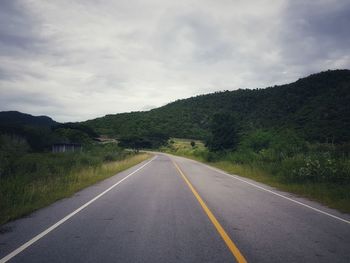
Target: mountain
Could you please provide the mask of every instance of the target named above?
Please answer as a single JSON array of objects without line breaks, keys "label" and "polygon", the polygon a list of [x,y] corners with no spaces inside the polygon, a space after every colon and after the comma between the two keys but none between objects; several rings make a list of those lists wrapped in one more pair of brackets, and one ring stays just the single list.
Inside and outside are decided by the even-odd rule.
[{"label": "mountain", "polygon": [[23,113],[16,111],[2,111],[4,112],[0,112],[0,126],[22,126],[43,127],[49,127],[59,124],[53,120],[49,117],[45,116],[34,116],[29,114]]},{"label": "mountain", "polygon": [[[52,127],[53,127],[59,124],[53,120],[49,117],[45,116],[34,116],[16,111],[4,111],[0,113],[0,136],[2,139],[2,142],[0,142],[0,148],[2,143],[7,140],[12,140],[17,141],[25,140],[33,151],[42,151],[50,147],[53,139],[52,132]],[[2,137],[4,135],[10,136],[11,139],[7,137]],[[17,138],[21,138],[20,140]]]},{"label": "mountain", "polygon": [[7,111],[5,112],[0,112],[0,149],[1,147],[1,136],[5,136],[2,140],[12,140],[16,141],[19,138],[26,141],[30,147],[30,151],[39,152],[46,151],[51,149],[52,144],[57,143],[73,143],[90,144],[94,138],[98,136],[91,128],[78,123],[67,123],[61,124],[46,116],[35,116],[15,111]]},{"label": "mountain", "polygon": [[217,92],[175,101],[159,108],[143,112],[136,112],[107,115],[103,117],[87,121],[84,123],[99,133],[119,137],[131,135],[143,135],[151,133],[162,133],[172,137],[203,139],[210,134],[209,129],[212,116],[218,112],[228,112],[236,115],[242,133],[260,128],[267,129],[292,129],[298,132],[301,136],[310,141],[323,142],[350,142],[350,70],[330,70],[305,77],[289,84],[259,89],[243,89],[232,91]]}]

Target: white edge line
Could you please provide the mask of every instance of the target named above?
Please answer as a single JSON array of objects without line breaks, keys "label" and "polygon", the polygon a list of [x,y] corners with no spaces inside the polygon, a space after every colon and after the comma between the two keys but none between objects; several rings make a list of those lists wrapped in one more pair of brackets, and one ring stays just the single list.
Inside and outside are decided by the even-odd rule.
[{"label": "white edge line", "polygon": [[346,223],[350,224],[350,221],[347,220],[331,214],[318,209],[311,206],[298,201],[275,192],[271,190],[267,189],[263,187],[247,181],[238,177],[238,176],[231,174],[225,172],[221,170],[191,159],[186,159],[188,158],[180,157],[205,166],[212,170],[225,175],[227,176],[243,182],[257,188],[275,195],[295,203],[308,208],[315,211],[328,216]]},{"label": "white edge line", "polygon": [[113,185],[92,199],[80,207],[63,218],[56,223],[39,234],[16,249],[6,256],[1,259],[0,258],[0,263],[4,263],[23,251],[33,244],[52,231],[79,212],[101,197],[121,183],[132,175],[138,172],[139,171],[151,162],[157,158],[157,155],[150,160],[146,163]]}]

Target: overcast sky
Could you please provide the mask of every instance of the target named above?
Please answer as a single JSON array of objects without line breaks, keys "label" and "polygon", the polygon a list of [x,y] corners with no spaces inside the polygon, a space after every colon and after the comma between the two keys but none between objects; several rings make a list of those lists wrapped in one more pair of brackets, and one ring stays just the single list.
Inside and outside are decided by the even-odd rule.
[{"label": "overcast sky", "polygon": [[0,0],[0,110],[16,110],[36,115],[47,115],[58,121],[77,121],[89,119],[107,114],[151,109],[181,98],[223,90],[234,90],[240,88],[262,88],[273,85],[287,83],[309,74],[329,69],[350,68],[350,0],[200,0],[196,1],[138,0],[60,0],[56,1],[38,0]]}]

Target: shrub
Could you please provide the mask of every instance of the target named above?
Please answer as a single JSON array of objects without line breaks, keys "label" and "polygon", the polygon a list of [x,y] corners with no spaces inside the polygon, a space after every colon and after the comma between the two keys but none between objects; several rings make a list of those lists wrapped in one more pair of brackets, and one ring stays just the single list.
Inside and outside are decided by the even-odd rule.
[{"label": "shrub", "polygon": [[241,148],[253,151],[253,152],[258,153],[262,150],[264,149],[268,149],[270,146],[274,136],[272,132],[271,131],[267,131],[261,130],[260,129],[246,135],[243,139],[240,144],[240,148]]},{"label": "shrub", "polygon": [[333,157],[328,153],[322,153],[318,154],[309,155],[304,157],[303,162],[300,166],[296,166],[292,171],[292,177],[298,181],[329,182],[339,183],[340,182],[350,182],[350,167],[349,160],[340,160]]}]

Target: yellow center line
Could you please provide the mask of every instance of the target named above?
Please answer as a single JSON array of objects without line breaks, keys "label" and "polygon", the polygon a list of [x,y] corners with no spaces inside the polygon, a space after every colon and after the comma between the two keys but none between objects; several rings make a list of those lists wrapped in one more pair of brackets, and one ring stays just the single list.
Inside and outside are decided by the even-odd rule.
[{"label": "yellow center line", "polygon": [[246,260],[232,240],[218,221],[214,215],[207,206],[203,200],[195,189],[182,171],[177,164],[173,161],[174,166],[175,166],[179,173],[187,184],[198,201],[209,218],[224,241],[231,252],[235,258],[239,263],[244,263],[248,262]]}]

